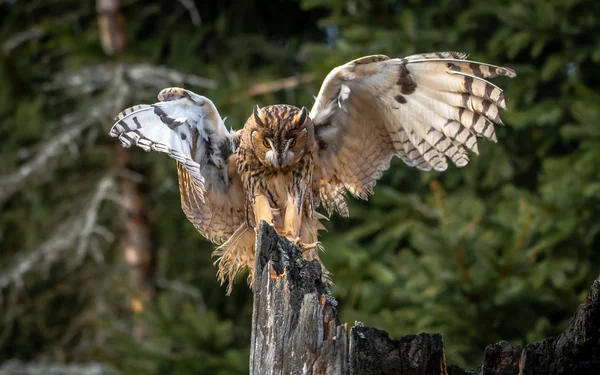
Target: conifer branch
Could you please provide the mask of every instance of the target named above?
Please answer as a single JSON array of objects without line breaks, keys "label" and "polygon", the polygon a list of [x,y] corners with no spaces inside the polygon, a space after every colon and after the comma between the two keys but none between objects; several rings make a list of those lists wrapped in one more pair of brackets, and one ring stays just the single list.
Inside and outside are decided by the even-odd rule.
[{"label": "conifer branch", "polygon": [[[68,220],[57,230],[51,238],[23,256],[10,267],[0,272],[0,291],[13,284],[19,290],[23,285],[23,276],[42,263],[46,270],[58,259],[65,259],[60,255],[76,247],[75,266],[79,265],[87,253],[93,252],[94,258],[100,262],[103,258],[102,254],[96,251],[90,245],[93,235],[103,231],[103,229],[98,230],[97,219],[102,202],[108,199],[109,194],[114,186],[114,177],[110,173],[100,179],[94,192],[85,200],[90,202],[87,209],[81,215],[75,215]],[[104,233],[101,237],[110,239],[112,234]]]},{"label": "conifer branch", "polygon": [[0,177],[0,206],[14,194],[26,186],[34,177],[46,175],[58,166],[51,162],[59,157],[69,150],[68,146],[77,143],[77,140],[83,132],[106,116],[107,110],[113,106],[109,99],[96,105],[89,107],[86,106],[84,111],[77,113],[64,115],[60,120],[61,128],[66,129],[41,146],[36,155],[17,170],[9,174]]},{"label": "conifer branch", "polygon": [[68,221],[48,240],[40,245],[34,250],[23,256],[10,267],[3,270],[0,274],[0,291],[13,284],[17,290],[23,287],[23,276],[30,271],[43,260],[51,262],[58,258],[61,253],[72,247],[78,236],[79,224],[75,221]]}]

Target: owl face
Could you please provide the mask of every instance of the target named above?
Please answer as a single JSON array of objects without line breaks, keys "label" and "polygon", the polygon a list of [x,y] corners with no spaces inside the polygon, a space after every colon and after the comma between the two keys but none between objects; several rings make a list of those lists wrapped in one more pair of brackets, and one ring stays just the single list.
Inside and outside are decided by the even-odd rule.
[{"label": "owl face", "polygon": [[287,105],[275,105],[262,108],[255,107],[253,114],[246,124],[250,132],[250,140],[252,148],[259,161],[264,165],[282,171],[290,170],[301,158],[310,153],[314,142],[314,128],[305,108],[300,109]]}]

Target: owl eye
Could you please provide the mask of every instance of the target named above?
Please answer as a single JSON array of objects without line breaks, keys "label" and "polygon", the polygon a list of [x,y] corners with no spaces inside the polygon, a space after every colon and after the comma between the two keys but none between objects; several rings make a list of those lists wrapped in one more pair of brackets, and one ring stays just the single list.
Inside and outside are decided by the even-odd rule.
[{"label": "owl eye", "polygon": [[263,144],[265,147],[270,149],[271,147],[270,143],[266,140],[263,140]]},{"label": "owl eye", "polygon": [[296,139],[294,139],[290,142],[289,147],[293,148],[296,144]]}]

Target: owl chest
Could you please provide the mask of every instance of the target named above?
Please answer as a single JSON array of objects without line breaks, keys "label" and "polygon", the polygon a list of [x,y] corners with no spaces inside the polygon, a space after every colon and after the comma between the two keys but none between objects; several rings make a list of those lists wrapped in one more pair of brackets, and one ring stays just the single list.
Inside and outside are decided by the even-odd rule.
[{"label": "owl chest", "polygon": [[260,185],[260,192],[266,195],[269,201],[269,205],[276,210],[284,209],[287,203],[293,194],[293,190],[294,182],[291,174],[278,174],[264,180]]}]

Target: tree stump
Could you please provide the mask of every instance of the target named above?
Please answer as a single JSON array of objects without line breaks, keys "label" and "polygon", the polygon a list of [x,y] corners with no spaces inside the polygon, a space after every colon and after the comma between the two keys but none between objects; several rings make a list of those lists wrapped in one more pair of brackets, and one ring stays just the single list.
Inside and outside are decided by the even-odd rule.
[{"label": "tree stump", "polygon": [[446,365],[442,336],[437,334],[408,335],[393,341],[386,332],[357,322],[348,335],[347,325],[339,322],[336,307],[337,303],[324,285],[320,264],[316,261],[309,262],[302,259],[300,249],[285,238],[279,236],[271,226],[261,221],[256,244],[254,299],[250,361],[250,375],[278,374],[385,375],[389,374],[412,375],[517,375],[600,374],[600,280],[595,281],[587,297],[587,302],[579,307],[568,327],[561,335],[521,347],[502,342],[488,346],[485,351],[483,364],[474,371],[465,371],[454,365]]},{"label": "tree stump", "polygon": [[256,243],[254,291],[254,304],[252,322],[252,334],[250,358],[250,373],[263,375],[272,374],[347,374],[347,338],[346,327],[339,324],[335,303],[322,281],[321,265],[316,261],[308,262],[302,259],[301,250],[285,238],[278,236],[274,229],[262,221]]}]

